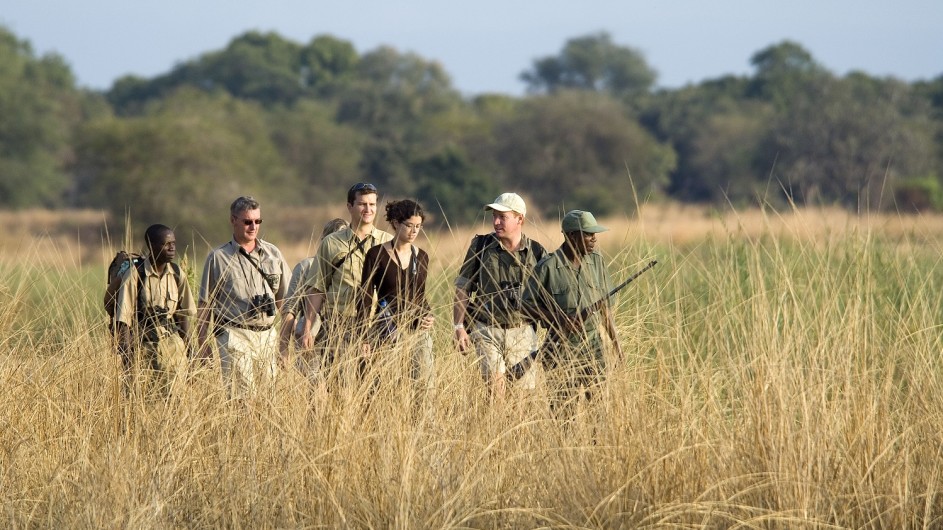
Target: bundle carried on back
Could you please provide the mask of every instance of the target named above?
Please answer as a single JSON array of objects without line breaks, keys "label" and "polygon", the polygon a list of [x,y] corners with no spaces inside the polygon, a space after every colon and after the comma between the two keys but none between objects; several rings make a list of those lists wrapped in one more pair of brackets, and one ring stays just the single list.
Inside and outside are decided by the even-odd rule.
[{"label": "bundle carried on back", "polygon": [[121,282],[121,275],[132,267],[143,267],[144,258],[141,254],[119,250],[110,263],[107,271],[106,288],[104,294],[103,305],[104,309],[110,320],[110,327],[112,327],[116,306],[116,298]]}]

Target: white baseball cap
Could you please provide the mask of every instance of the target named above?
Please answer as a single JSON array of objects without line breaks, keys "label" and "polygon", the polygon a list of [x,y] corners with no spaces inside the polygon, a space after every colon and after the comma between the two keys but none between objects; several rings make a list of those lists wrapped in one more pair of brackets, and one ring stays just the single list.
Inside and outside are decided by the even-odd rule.
[{"label": "white baseball cap", "polygon": [[517,193],[503,193],[496,198],[493,202],[485,206],[483,210],[493,210],[502,212],[513,211],[522,215],[522,216],[526,216],[526,206],[524,201]]}]

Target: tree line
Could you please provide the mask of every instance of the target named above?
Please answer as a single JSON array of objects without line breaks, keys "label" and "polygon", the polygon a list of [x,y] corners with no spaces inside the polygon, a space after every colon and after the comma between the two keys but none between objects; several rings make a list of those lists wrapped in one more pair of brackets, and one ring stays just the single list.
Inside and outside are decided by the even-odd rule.
[{"label": "tree line", "polygon": [[489,94],[462,97],[439,62],[384,46],[359,54],[348,40],[321,34],[304,45],[273,33],[248,32],[234,38],[224,49],[208,52],[153,78],[123,77],[103,92],[80,89],[66,61],[55,53],[37,57],[29,43],[0,26],[0,207],[95,207],[121,217],[130,209],[141,224],[168,219],[200,229],[218,224],[216,212],[238,195],[250,192],[268,205],[337,204],[352,181],[374,182],[390,195],[415,197],[452,224],[474,221],[481,206],[510,185],[547,213],[578,206],[602,214],[631,211],[638,202],[667,199],[722,205],[836,204],[852,209],[926,210],[943,208],[940,167],[943,157],[943,75],[929,81],[907,82],[855,72],[839,77],[823,67],[798,43],[783,40],[753,54],[751,76],[724,76],[676,89],[655,89],[657,74],[637,50],[614,42],[606,32],[570,38],[556,54],[537,59],[519,75],[528,92],[524,97]]}]

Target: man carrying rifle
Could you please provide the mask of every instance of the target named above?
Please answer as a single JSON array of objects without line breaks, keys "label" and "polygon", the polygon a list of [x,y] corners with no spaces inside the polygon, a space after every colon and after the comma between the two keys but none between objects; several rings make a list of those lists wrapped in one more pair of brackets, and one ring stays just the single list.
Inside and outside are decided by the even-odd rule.
[{"label": "man carrying rifle", "polygon": [[[601,255],[595,251],[598,233],[609,230],[598,224],[592,213],[574,209],[565,215],[562,221],[562,230],[566,238],[561,248],[539,261],[522,294],[522,306],[525,312],[548,328],[547,338],[542,351],[542,359],[550,381],[560,389],[554,408],[583,393],[589,398],[593,388],[604,379],[605,364],[600,327],[604,328],[612,341],[614,349],[620,360],[622,355],[607,297],[610,284],[609,276]],[[598,311],[587,312],[582,310],[598,304]]]}]

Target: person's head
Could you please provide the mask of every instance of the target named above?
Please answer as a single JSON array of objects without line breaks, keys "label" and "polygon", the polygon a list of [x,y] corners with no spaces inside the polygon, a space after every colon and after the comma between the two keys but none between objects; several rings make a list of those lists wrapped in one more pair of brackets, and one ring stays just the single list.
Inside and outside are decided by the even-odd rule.
[{"label": "person's head", "polygon": [[172,229],[162,224],[153,224],[145,230],[145,244],[155,264],[163,264],[171,262],[175,259],[176,251],[176,244],[175,235]]},{"label": "person's head", "polygon": [[232,203],[230,209],[230,219],[233,229],[233,236],[236,241],[241,244],[249,243],[257,239],[260,226],[262,221],[259,202],[250,196],[241,196]]},{"label": "person's head", "polygon": [[367,183],[357,183],[348,190],[347,199],[347,206],[350,216],[351,226],[355,228],[362,225],[371,225],[375,222],[377,199],[378,192],[375,185]]},{"label": "person's head", "polygon": [[340,218],[334,218],[326,223],[323,227],[321,235],[321,239],[333,233],[349,227],[349,223],[345,220]]},{"label": "person's head", "polygon": [[494,201],[483,208],[487,211],[490,210],[493,216],[493,227],[498,238],[516,238],[521,233],[526,214],[526,205],[523,199],[517,193],[503,193],[497,197]]},{"label": "person's head", "polygon": [[386,218],[395,232],[394,236],[397,241],[413,243],[421,230],[425,215],[422,208],[416,201],[405,199],[406,200],[392,201],[386,204]]},{"label": "person's head", "polygon": [[585,255],[591,253],[595,248],[597,240],[596,235],[609,229],[599,225],[591,212],[579,210],[571,210],[564,215],[562,222],[562,229],[565,239],[565,245],[569,246],[578,255]]}]

